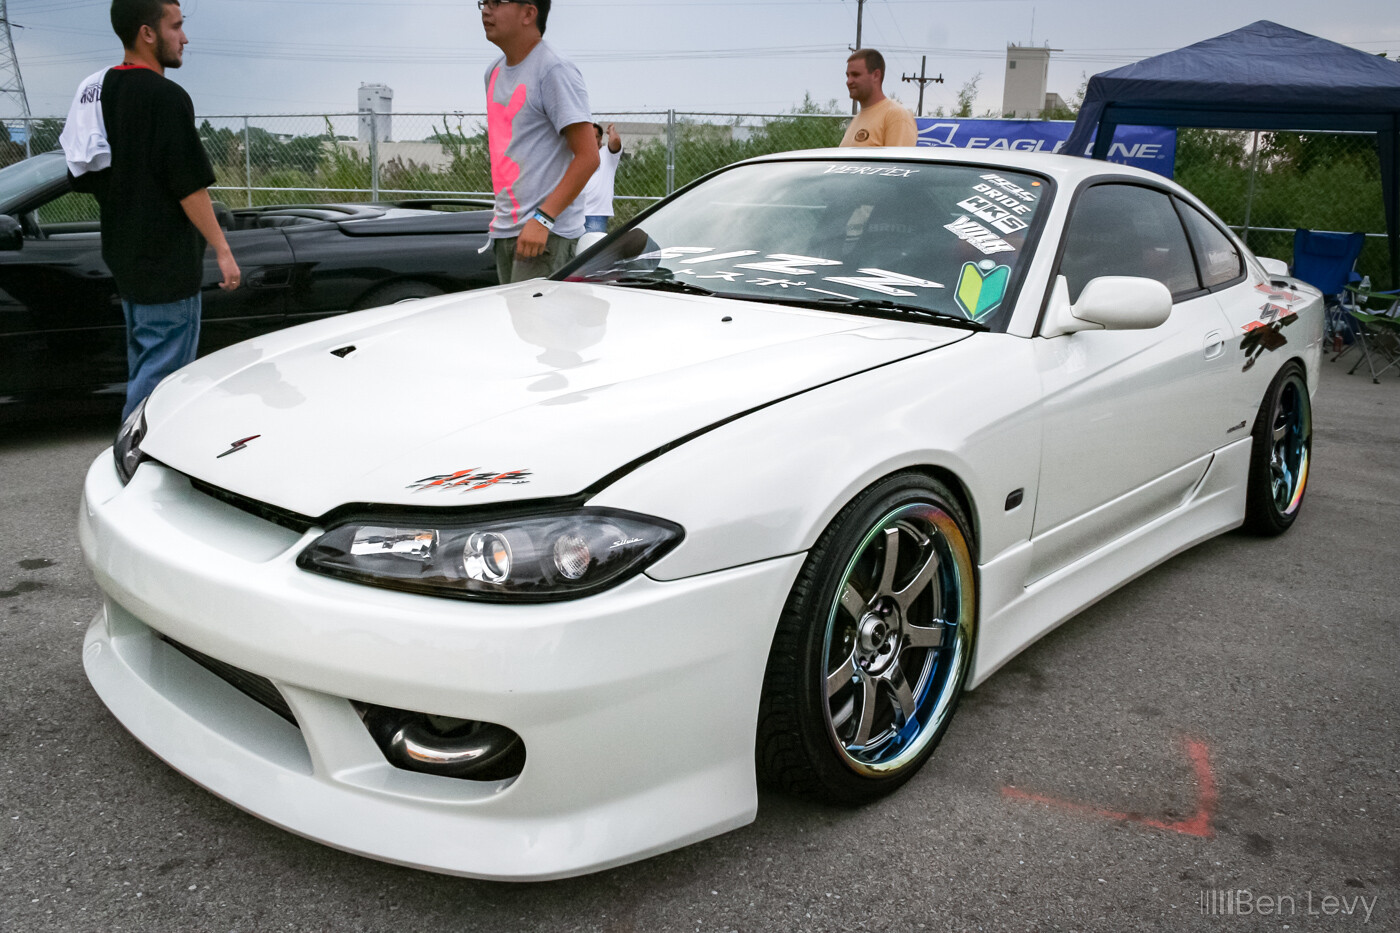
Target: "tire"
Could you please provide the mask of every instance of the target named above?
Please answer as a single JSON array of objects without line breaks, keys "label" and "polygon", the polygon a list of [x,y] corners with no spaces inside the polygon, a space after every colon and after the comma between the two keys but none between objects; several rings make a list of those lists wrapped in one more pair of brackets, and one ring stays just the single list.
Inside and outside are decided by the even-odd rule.
[{"label": "tire", "polygon": [[399,281],[380,286],[372,290],[354,303],[352,310],[358,311],[385,306],[416,299],[432,297],[443,294],[443,290],[426,282],[416,281]]},{"label": "tire", "polygon": [[1270,385],[1254,425],[1247,493],[1245,530],[1256,535],[1275,536],[1287,531],[1299,515],[1309,475],[1312,434],[1311,410],[1305,372],[1300,364],[1294,360],[1283,367]]},{"label": "tire", "polygon": [[761,781],[780,790],[832,803],[854,805],[878,799],[910,780],[932,753],[951,721],[970,667],[977,614],[976,585],[970,525],[957,500],[944,485],[921,474],[903,473],[884,478],[863,492],[837,515],[808,556],[779,619],[766,671],[757,733],[756,762]]}]

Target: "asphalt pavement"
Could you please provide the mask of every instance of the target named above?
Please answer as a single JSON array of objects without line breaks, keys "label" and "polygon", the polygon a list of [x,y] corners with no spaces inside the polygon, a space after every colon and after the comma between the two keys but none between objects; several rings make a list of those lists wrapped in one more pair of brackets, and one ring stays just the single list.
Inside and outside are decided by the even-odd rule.
[{"label": "asphalt pavement", "polygon": [[406,869],[339,852],[281,831],[215,798],[162,764],[116,723],[85,681],[80,655],[83,633],[100,602],[76,542],[75,519],[83,473],[116,429],[108,419],[0,428],[0,931],[697,931],[1111,931],[1400,930],[1400,650],[1400,380],[1390,373],[1379,385],[1326,363],[1315,407],[1314,469],[1302,514],[1290,533],[1272,541],[1227,534],[1180,555],[1064,624],[967,696],[935,758],[899,794],[861,810],[832,809],[765,793],[751,826],[659,857],[583,878],[539,884],[491,884]]}]

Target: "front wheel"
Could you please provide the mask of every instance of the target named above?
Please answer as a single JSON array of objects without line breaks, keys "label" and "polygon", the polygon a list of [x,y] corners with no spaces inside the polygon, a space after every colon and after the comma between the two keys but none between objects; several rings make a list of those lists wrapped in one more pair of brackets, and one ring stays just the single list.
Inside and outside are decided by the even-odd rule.
[{"label": "front wheel", "polygon": [[875,483],[841,511],[810,553],[780,618],[765,676],[756,755],[760,777],[781,789],[835,803],[858,804],[881,797],[907,782],[930,756],[951,720],[970,666],[977,611],[969,522],[948,487],[923,475],[906,472]]},{"label": "front wheel", "polygon": [[1282,368],[1271,384],[1254,425],[1247,493],[1245,529],[1254,534],[1272,536],[1281,534],[1289,528],[1299,513],[1309,474],[1312,434],[1311,408],[1304,370],[1297,362],[1290,362]]}]

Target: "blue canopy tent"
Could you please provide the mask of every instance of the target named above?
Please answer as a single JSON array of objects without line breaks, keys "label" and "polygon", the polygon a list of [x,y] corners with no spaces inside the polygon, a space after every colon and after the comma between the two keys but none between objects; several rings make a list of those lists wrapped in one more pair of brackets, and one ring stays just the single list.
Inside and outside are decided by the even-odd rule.
[{"label": "blue canopy tent", "polygon": [[1083,105],[1063,151],[1083,154],[1093,139],[1092,158],[1106,157],[1117,125],[1127,124],[1250,130],[1342,130],[1375,132],[1378,142],[1393,289],[1400,268],[1400,64],[1265,20],[1237,30],[1089,78]]}]

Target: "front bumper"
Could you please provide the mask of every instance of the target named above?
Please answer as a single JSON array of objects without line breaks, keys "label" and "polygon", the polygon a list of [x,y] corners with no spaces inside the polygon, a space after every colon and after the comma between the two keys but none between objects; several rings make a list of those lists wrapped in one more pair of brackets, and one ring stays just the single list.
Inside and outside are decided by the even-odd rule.
[{"label": "front bumper", "polygon": [[[83,659],[91,683],[118,720],[167,763],[222,798],[276,825],[335,847],[414,867],[481,878],[523,880],[567,877],[656,854],[746,824],[756,812],[753,742],[764,668],[776,620],[803,557],[796,555],[669,583],[640,576],[606,593],[572,602],[516,606],[470,603],[381,590],[299,571],[294,559],[317,531],[298,535],[194,491],[185,476],[146,462],[123,489],[106,453],[88,471],[80,523],[81,547],[106,598],[87,635]],[[523,772],[510,782],[467,781],[401,770],[389,764],[355,712],[350,700],[504,725],[522,736],[527,757]],[[160,633],[217,660],[271,680],[298,722],[291,724],[171,646]]]}]

